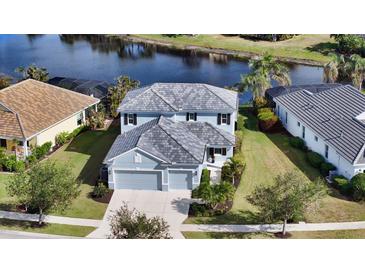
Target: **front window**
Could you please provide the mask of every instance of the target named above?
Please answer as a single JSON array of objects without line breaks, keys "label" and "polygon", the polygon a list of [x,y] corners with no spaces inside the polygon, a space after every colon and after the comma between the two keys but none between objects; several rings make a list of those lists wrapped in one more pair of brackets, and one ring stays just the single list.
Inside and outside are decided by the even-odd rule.
[{"label": "front window", "polygon": [[128,116],[128,124],[132,124],[133,126],[134,122],[134,114],[129,113]]},{"label": "front window", "polygon": [[83,120],[83,114],[81,111],[77,116],[77,124],[78,126],[82,124]]},{"label": "front window", "polygon": [[306,127],[302,126],[302,138],[305,139],[305,128]]},{"label": "front window", "polygon": [[318,141],[318,137],[316,136],[314,136],[314,139],[317,143]]},{"label": "front window", "polygon": [[227,114],[222,114],[221,116],[221,120],[222,124],[227,124],[228,119],[227,118]]},{"label": "front window", "polygon": [[297,125],[299,128],[300,126],[300,122],[298,120]]},{"label": "front window", "polygon": [[226,148],[214,148],[214,155],[221,155],[225,156],[227,153],[227,152]]},{"label": "front window", "polygon": [[214,153],[215,154],[221,155],[222,153],[222,149],[220,148],[215,148]]},{"label": "front window", "polygon": [[329,149],[328,145],[325,145],[325,157],[328,158],[328,155]]},{"label": "front window", "polygon": [[0,139],[0,147],[7,147],[7,144],[6,139]]},{"label": "front window", "polygon": [[288,121],[288,113],[286,111],[285,116],[285,122],[287,125]]},{"label": "front window", "polygon": [[196,119],[196,114],[194,113],[187,113],[187,121],[195,121]]}]

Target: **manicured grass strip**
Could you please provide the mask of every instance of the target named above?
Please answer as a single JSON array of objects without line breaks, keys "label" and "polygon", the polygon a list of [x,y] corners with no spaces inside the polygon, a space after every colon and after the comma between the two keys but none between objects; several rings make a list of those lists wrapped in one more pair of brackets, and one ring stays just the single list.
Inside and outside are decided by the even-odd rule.
[{"label": "manicured grass strip", "polygon": [[[365,239],[365,229],[360,229],[358,230],[345,230],[323,231],[316,231],[294,232],[290,232],[291,236],[289,239]],[[277,239],[274,234],[270,233],[227,233],[197,232],[182,232],[185,238],[190,239]]]},{"label": "manicured grass strip", "polygon": [[52,234],[66,236],[85,237],[97,228],[93,227],[83,226],[70,225],[58,224],[54,224],[48,223],[40,227],[39,227],[37,223],[33,222],[23,221],[10,220],[6,219],[0,219],[0,230],[12,230],[28,232],[48,234]]},{"label": "manicured grass strip", "polygon": [[170,43],[177,47],[194,46],[199,46],[209,48],[213,48],[239,51],[257,54],[262,54],[267,52],[277,57],[308,60],[324,63],[329,60],[327,54],[335,49],[337,43],[327,35],[322,35],[312,34],[300,35],[288,40],[276,42],[262,41],[254,41],[236,36],[210,35],[185,36],[169,37],[157,34],[144,34],[142,35],[133,35],[143,38]]}]

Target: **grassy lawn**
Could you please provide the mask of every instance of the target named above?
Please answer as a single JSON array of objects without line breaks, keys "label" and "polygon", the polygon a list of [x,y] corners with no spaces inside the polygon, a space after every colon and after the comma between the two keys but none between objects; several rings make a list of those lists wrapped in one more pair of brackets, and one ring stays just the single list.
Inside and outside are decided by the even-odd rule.
[{"label": "grassy lawn", "polygon": [[329,60],[326,55],[335,48],[336,42],[327,35],[314,35],[310,34],[300,35],[288,40],[278,42],[258,41],[254,41],[236,36],[210,35],[184,36],[170,37],[154,34],[144,34],[142,35],[134,35],[141,38],[145,38],[158,41],[170,43],[177,47],[194,46],[199,46],[209,48],[213,48],[231,50],[260,54],[267,52],[277,57],[297,59],[316,61],[323,64]]},{"label": "grassy lawn", "polygon": [[[359,230],[346,230],[324,231],[319,231],[297,232],[290,232],[292,236],[288,239],[365,239],[365,232],[364,228]],[[187,232],[182,232],[186,239],[192,239],[278,239],[271,233],[225,233]]]},{"label": "grassy lawn", "polygon": [[67,236],[85,237],[90,233],[95,230],[95,227],[81,226],[72,225],[54,224],[46,224],[43,226],[39,227],[37,223],[25,221],[18,221],[12,220],[0,219],[0,230],[13,230],[38,233],[51,234]]},{"label": "grassy lawn", "polygon": [[[246,121],[242,149],[244,155],[246,160],[246,169],[242,177],[241,182],[236,192],[232,209],[227,213],[223,215],[211,217],[200,217],[188,218],[184,223],[237,224],[250,224],[259,223],[256,209],[245,199],[253,190],[258,185],[264,185],[271,184],[275,176],[281,173],[295,169],[299,169],[310,181],[320,176],[319,172],[308,164],[302,151],[292,148],[288,142],[288,136],[283,134],[265,134],[257,130],[256,118],[247,112],[244,113]],[[308,213],[305,217],[305,222],[329,222],[356,221],[365,220],[365,205],[360,203],[349,201],[338,195],[335,191],[331,191],[322,201],[320,209],[314,213]]]},{"label": "grassy lawn", "polygon": [[[106,131],[88,131],[83,133],[77,137],[69,144],[64,146],[51,155],[50,159],[71,165],[74,173],[81,182],[81,194],[73,203],[69,209],[62,213],[58,212],[55,212],[51,214],[72,217],[96,219],[102,219],[103,216],[107,207],[106,203],[97,202],[89,196],[98,177],[100,165],[119,132],[119,126],[113,125]],[[14,210],[14,206],[13,199],[9,198],[6,192],[4,182],[8,180],[10,175],[0,175],[0,209],[5,210]]]}]

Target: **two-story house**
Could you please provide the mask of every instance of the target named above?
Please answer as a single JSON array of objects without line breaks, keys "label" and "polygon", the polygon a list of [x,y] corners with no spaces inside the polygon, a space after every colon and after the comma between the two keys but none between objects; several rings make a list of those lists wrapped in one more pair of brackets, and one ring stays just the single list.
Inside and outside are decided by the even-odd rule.
[{"label": "two-story house", "polygon": [[170,83],[157,83],[153,85],[129,91],[118,109],[121,115],[121,134],[117,138],[103,162],[108,166],[108,182],[110,188],[121,189],[152,189],[157,190],[192,189],[199,185],[202,169],[209,164],[221,167],[226,160],[233,155],[235,140],[234,132],[237,119],[238,97],[236,92],[229,90],[204,84]]},{"label": "two-story house", "polygon": [[306,85],[286,87],[276,87],[268,90],[267,95],[274,104],[275,110],[284,127],[294,136],[299,137],[304,140],[309,149],[322,155],[326,160],[337,167],[336,173],[343,175],[349,179],[358,173],[365,172],[365,95],[350,85],[332,84],[320,84],[316,85]]}]

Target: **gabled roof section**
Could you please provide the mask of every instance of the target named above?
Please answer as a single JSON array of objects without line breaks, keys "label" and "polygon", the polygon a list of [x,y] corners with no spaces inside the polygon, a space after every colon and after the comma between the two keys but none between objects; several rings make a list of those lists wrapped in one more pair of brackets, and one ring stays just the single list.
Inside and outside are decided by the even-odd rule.
[{"label": "gabled roof section", "polygon": [[223,130],[217,128],[207,122],[193,122],[187,121],[189,122],[180,122],[182,123],[195,135],[201,140],[202,140],[207,144],[211,145],[226,146],[234,146],[235,144],[235,136]]},{"label": "gabled roof section", "polygon": [[166,163],[199,164],[204,161],[206,144],[214,145],[229,146],[233,146],[235,137],[218,129],[208,123],[196,122],[175,122],[160,115],[160,118],[152,120],[118,136],[107,155],[104,162],[111,160],[128,151],[135,148],[139,148],[162,160]]},{"label": "gabled roof section", "polygon": [[205,84],[189,83],[155,83],[155,84],[145,87],[129,91],[119,107],[119,111],[124,112],[128,111],[139,112],[171,112],[194,111],[223,111],[232,112],[237,110],[238,100],[238,94],[233,91]]},{"label": "gabled roof section", "polygon": [[275,101],[283,105],[301,121],[310,128],[327,143],[331,146],[343,157],[350,162],[354,163],[358,154],[365,143],[365,125],[355,118],[365,111],[365,96],[356,89],[349,85],[338,85],[333,88],[311,93],[304,89],[300,89],[294,92],[287,93],[274,98]]},{"label": "gabled roof section", "polygon": [[25,138],[20,120],[18,116],[15,112],[8,108],[4,105],[0,103],[0,137],[4,137],[18,139],[23,139]]},{"label": "gabled roof section", "polygon": [[[24,138],[28,138],[58,123],[82,110],[99,102],[99,99],[94,98],[45,83],[30,79],[28,79],[1,90],[0,91],[0,103],[5,106],[18,116],[17,118],[23,131]],[[11,122],[10,118],[8,117],[7,123]],[[13,127],[7,124],[5,127]]]}]

